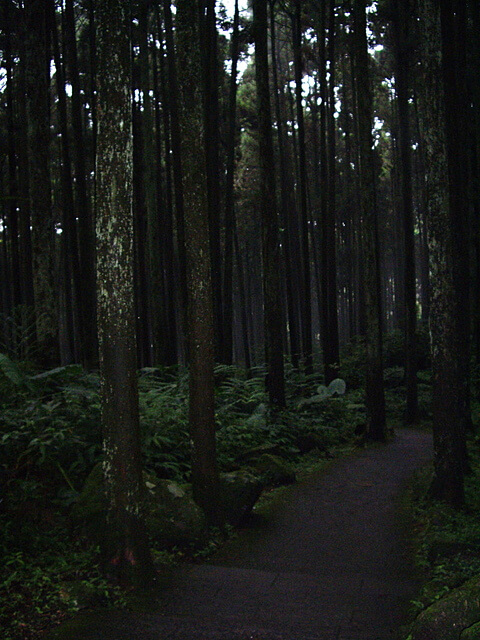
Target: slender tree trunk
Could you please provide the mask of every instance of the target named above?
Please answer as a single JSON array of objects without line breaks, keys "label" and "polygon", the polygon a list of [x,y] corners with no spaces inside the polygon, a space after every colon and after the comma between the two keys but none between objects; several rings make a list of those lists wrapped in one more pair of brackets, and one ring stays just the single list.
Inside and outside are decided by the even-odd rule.
[{"label": "slender tree trunk", "polygon": [[[68,134],[67,104],[64,69],[60,55],[60,49],[54,3],[50,0],[49,4],[52,33],[52,40],[58,100],[62,159],[61,170],[62,198],[63,209],[62,220],[62,253],[61,262],[64,273],[63,283],[65,308],[64,312],[67,332],[66,338],[72,357],[77,361],[76,347],[82,348],[84,341],[83,323],[78,321],[75,317],[75,311],[81,310],[81,296],[80,271],[78,246],[75,223],[75,214],[70,145]],[[76,339],[75,332],[76,326],[82,338]],[[72,304],[72,299],[76,300],[76,305]]]},{"label": "slender tree trunk", "polygon": [[82,347],[84,362],[87,367],[95,366],[97,359],[96,314],[95,299],[95,252],[94,229],[91,203],[88,195],[84,129],[82,119],[82,100],[80,90],[76,37],[76,25],[74,11],[73,0],[66,0],[65,5],[66,42],[67,61],[69,69],[69,77],[72,88],[72,109],[73,143],[75,172],[76,199],[78,222],[80,262],[82,284],[81,299],[82,304],[81,313],[81,322],[83,326],[84,340]]},{"label": "slender tree trunk", "polygon": [[372,133],[372,98],[370,86],[369,61],[367,44],[365,0],[355,0],[354,7],[355,68],[358,130],[359,134],[360,186],[360,206],[362,221],[362,248],[363,252],[366,312],[366,397],[367,419],[367,437],[373,440],[381,441],[387,438],[383,373],[380,280],[377,209],[375,187],[375,174]]},{"label": "slender tree trunk", "polygon": [[[158,64],[158,52],[156,46],[152,54],[153,60],[155,107],[155,133],[156,143],[155,152],[157,157],[156,170],[157,196],[157,214],[159,219],[162,239],[162,266],[164,285],[164,292],[163,315],[165,324],[162,357],[163,362],[167,367],[177,364],[177,331],[175,310],[176,306],[175,267],[177,262],[174,248],[172,204],[170,194],[170,167],[166,161],[167,190],[164,185],[164,173],[161,159],[167,157],[168,143],[167,145],[168,129],[164,127],[165,121],[161,117],[169,119],[164,105],[161,101]],[[162,130],[163,131],[166,144],[162,145]],[[157,5],[157,22],[160,29],[160,24]],[[164,86],[162,86],[162,98],[165,96]],[[162,38],[161,32],[158,38]],[[159,56],[163,56],[162,50]]]},{"label": "slender tree trunk", "polygon": [[59,353],[57,304],[55,282],[55,254],[54,231],[49,164],[49,151],[50,141],[49,80],[50,58],[48,50],[48,4],[42,0],[27,0],[25,4],[26,20],[27,53],[26,78],[29,142],[30,203],[31,211],[33,268],[37,336],[40,362],[43,366],[54,366],[58,361]]},{"label": "slender tree trunk", "polygon": [[226,176],[225,205],[225,238],[224,261],[223,302],[223,339],[224,345],[223,360],[224,364],[231,364],[233,353],[233,270],[234,240],[233,242],[235,209],[234,188],[235,153],[237,134],[236,136],[237,67],[239,52],[239,15],[238,0],[235,0],[235,7],[233,29],[231,40],[231,68],[228,117],[227,159]]},{"label": "slender tree trunk", "polygon": [[416,298],[415,251],[414,220],[412,186],[411,143],[409,109],[409,96],[408,79],[410,71],[409,49],[410,43],[410,15],[412,8],[408,0],[395,0],[394,31],[396,59],[396,88],[398,107],[402,209],[404,248],[404,281],[405,303],[405,364],[406,402],[405,421],[407,425],[414,424],[418,421],[417,363],[416,325],[417,321]]},{"label": "slender tree trunk", "polygon": [[279,155],[281,202],[281,220],[285,231],[283,235],[284,241],[285,271],[287,308],[291,359],[294,368],[299,369],[299,358],[301,351],[300,342],[297,298],[295,294],[294,273],[293,242],[293,235],[295,231],[291,222],[291,210],[295,211],[295,206],[292,200],[292,186],[287,165],[287,152],[283,119],[284,115],[281,102],[278,75],[278,65],[274,4],[272,1],[270,23],[273,89],[275,98],[275,113]]},{"label": "slender tree trunk", "polygon": [[187,306],[186,254],[185,240],[184,203],[182,181],[182,169],[181,140],[179,116],[177,69],[175,53],[171,7],[171,0],[164,0],[165,39],[166,47],[166,57],[168,69],[168,88],[169,94],[168,105],[169,109],[173,176],[177,236],[178,258],[179,262],[180,314],[182,328],[186,338]]},{"label": "slender tree trunk", "polygon": [[14,308],[22,303],[20,273],[19,232],[18,209],[18,195],[16,150],[14,106],[13,69],[11,33],[11,11],[10,0],[5,0],[3,11],[5,42],[5,49],[4,53],[6,74],[6,86],[5,90],[6,96],[7,134],[8,164],[8,195],[9,199],[8,216],[8,230],[12,270],[12,284],[13,304]]},{"label": "slender tree trunk", "polygon": [[337,291],[336,224],[336,142],[335,105],[335,0],[330,0],[329,12],[328,43],[328,54],[330,75],[328,89],[327,127],[328,153],[328,194],[326,210],[327,217],[323,232],[326,240],[324,248],[325,252],[326,273],[323,285],[326,290],[324,301],[326,305],[326,333],[323,345],[325,383],[329,383],[338,376],[339,364],[338,310]]},{"label": "slender tree trunk", "polygon": [[302,43],[301,16],[302,0],[295,0],[295,12],[292,25],[295,81],[296,110],[298,131],[299,171],[299,190],[300,212],[302,235],[303,278],[305,283],[304,300],[303,336],[303,353],[305,365],[305,371],[307,375],[313,373],[312,314],[311,297],[311,269],[310,260],[309,217],[307,197],[307,183],[304,116],[302,98],[302,84],[303,66],[301,49]]},{"label": "slender tree trunk", "polygon": [[149,313],[150,309],[148,303],[148,263],[146,242],[147,238],[147,218],[145,204],[143,160],[143,147],[141,119],[141,114],[138,105],[134,101],[133,106],[133,122],[132,126],[133,142],[133,200],[134,222],[135,257],[134,264],[137,343],[138,361],[139,367],[153,366],[151,328]]},{"label": "slender tree trunk", "polygon": [[107,516],[111,538],[110,546],[104,550],[108,571],[123,582],[141,584],[151,581],[154,574],[144,520],[144,486],[141,463],[136,362],[135,319],[133,288],[133,235],[132,190],[133,163],[132,142],[130,17],[130,2],[126,0],[97,0],[98,86],[97,211],[97,292],[102,413],[105,458],[104,469],[108,506]]},{"label": "slender tree trunk", "polygon": [[154,119],[152,111],[152,103],[150,95],[151,85],[150,63],[148,42],[149,26],[149,0],[142,0],[139,7],[139,47],[140,85],[143,109],[142,114],[142,137],[145,209],[147,224],[147,233],[148,293],[150,328],[152,341],[153,361],[156,365],[160,363],[165,338],[163,316],[163,308],[165,296],[162,274],[161,255],[161,240],[160,221],[158,213],[156,185],[156,163],[161,160],[155,156],[154,143]]},{"label": "slender tree trunk", "polygon": [[257,98],[258,140],[260,171],[260,196],[262,219],[262,240],[266,355],[267,367],[267,389],[272,407],[285,407],[285,398],[283,350],[283,313],[281,301],[281,291],[279,261],[279,248],[277,209],[275,182],[273,140],[270,99],[267,33],[268,29],[267,3],[262,0],[253,0],[253,22],[255,49],[255,70]]},{"label": "slender tree trunk", "polygon": [[23,326],[27,328],[27,338],[24,346],[23,357],[31,360],[36,341],[36,323],[34,298],[32,243],[30,197],[30,172],[29,157],[27,102],[26,60],[27,56],[25,48],[26,36],[26,28],[25,11],[23,11],[18,25],[20,32],[19,88],[18,95],[18,110],[19,114],[18,125],[18,185],[20,198],[19,203],[19,227],[20,239],[19,248],[22,259],[20,263],[20,279],[22,287],[22,298],[24,306]]},{"label": "slender tree trunk", "polygon": [[213,523],[220,520],[219,481],[216,463],[214,401],[214,355],[213,308],[206,178],[202,76],[200,12],[200,0],[177,0],[176,23],[181,135],[182,152],[183,193],[185,208],[185,228],[188,299],[188,331],[190,366],[190,384],[189,415],[192,450],[192,478],[195,499]]},{"label": "slender tree trunk", "polygon": [[215,356],[218,361],[222,358],[224,349],[223,340],[223,313],[222,290],[222,261],[220,237],[221,179],[220,156],[220,116],[218,74],[218,38],[216,20],[215,0],[202,0],[202,7],[204,14],[202,29],[202,43],[204,78],[205,87],[204,96],[207,187],[212,278],[214,322]]}]

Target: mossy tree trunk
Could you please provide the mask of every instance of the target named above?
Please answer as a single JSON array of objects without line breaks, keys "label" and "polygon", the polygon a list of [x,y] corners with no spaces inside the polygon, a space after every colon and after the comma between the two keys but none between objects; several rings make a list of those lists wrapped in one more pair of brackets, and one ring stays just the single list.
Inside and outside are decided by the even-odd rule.
[{"label": "mossy tree trunk", "polygon": [[103,433],[104,437],[104,468],[108,507],[107,521],[111,532],[110,545],[104,551],[108,571],[120,580],[129,583],[146,583],[153,575],[153,566],[148,545],[143,509],[143,485],[140,451],[133,279],[132,145],[131,68],[130,37],[130,2],[126,0],[98,0],[97,5],[98,78],[97,199],[97,296]]},{"label": "mossy tree trunk", "polygon": [[449,167],[447,153],[445,90],[442,69],[442,54],[440,4],[434,0],[422,0],[419,6],[422,58],[420,104],[421,129],[424,143],[427,193],[427,223],[431,284],[430,327],[432,347],[434,452],[434,478],[431,493],[455,506],[463,503],[463,458],[465,442],[464,425],[464,403],[462,361],[462,335],[455,275],[455,264],[458,259],[455,249],[455,212],[451,210],[452,203],[449,192]]},{"label": "mossy tree trunk", "polygon": [[219,483],[216,456],[214,402],[214,343],[212,286],[204,134],[203,85],[203,73],[201,53],[201,14],[202,0],[178,0],[176,18],[176,44],[179,87],[182,177],[184,208],[188,304],[188,345],[190,368],[189,414],[192,452],[192,479],[195,499],[212,522],[218,521],[219,513],[218,488]]},{"label": "mossy tree trunk", "polygon": [[283,312],[281,300],[280,266],[280,252],[275,180],[273,139],[269,83],[268,45],[267,34],[268,25],[267,12],[267,3],[263,0],[253,0],[253,23],[255,47],[255,62],[258,129],[258,145],[260,172],[260,203],[262,219],[262,241],[265,335],[267,370],[267,389],[271,406],[276,408],[285,406],[285,394],[283,348]]},{"label": "mossy tree trunk", "polygon": [[375,182],[375,169],[372,133],[373,115],[372,96],[370,84],[369,59],[366,30],[366,0],[354,0],[354,53],[357,111],[357,119],[359,146],[361,235],[363,262],[366,323],[366,385],[367,435],[369,439],[380,441],[386,438],[385,399],[383,374],[380,278],[377,208]]}]

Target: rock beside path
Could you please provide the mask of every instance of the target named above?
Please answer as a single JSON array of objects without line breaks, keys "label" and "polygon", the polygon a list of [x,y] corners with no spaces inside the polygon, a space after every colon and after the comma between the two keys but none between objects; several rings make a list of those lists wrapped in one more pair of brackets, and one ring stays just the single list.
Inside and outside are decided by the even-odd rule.
[{"label": "rock beside path", "polygon": [[411,633],[411,640],[480,640],[480,576],[476,576],[460,587],[454,590],[430,606],[418,616]]}]

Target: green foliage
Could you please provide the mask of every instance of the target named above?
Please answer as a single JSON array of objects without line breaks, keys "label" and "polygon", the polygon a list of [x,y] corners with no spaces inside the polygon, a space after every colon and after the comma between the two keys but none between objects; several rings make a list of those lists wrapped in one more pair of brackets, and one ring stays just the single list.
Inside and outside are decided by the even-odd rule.
[{"label": "green foliage", "polygon": [[430,500],[428,489],[431,479],[431,470],[427,469],[417,476],[410,489],[410,502],[412,506],[415,525],[416,553],[417,564],[424,572],[426,579],[421,595],[413,604],[413,612],[417,613],[473,577],[480,575],[480,450],[477,442],[472,442],[470,448],[470,462],[473,473],[466,475],[466,497],[468,508],[461,510],[454,509],[443,503]]},{"label": "green foliage", "polygon": [[94,548],[85,546],[83,541],[72,542],[66,529],[57,523],[44,522],[41,530],[37,524],[25,525],[36,529],[30,533],[31,546],[26,546],[6,516],[0,516],[0,554],[2,561],[0,568],[0,626],[3,640],[34,640],[55,623],[85,606],[112,606],[121,604],[124,599],[121,589],[108,583],[102,574],[96,559],[97,554]]},{"label": "green foliage", "polygon": [[[92,601],[102,606],[119,600],[121,593],[107,585],[95,564],[95,549],[82,550],[83,539],[72,539],[72,531],[68,530],[69,514],[88,473],[101,458],[101,427],[98,374],[85,372],[75,365],[34,373],[5,356],[0,359],[0,389],[2,396],[0,431],[0,473],[2,478],[0,552],[3,563],[0,578],[0,620],[6,640],[34,639],[42,629]],[[283,412],[269,413],[264,387],[265,373],[261,367],[250,375],[234,367],[218,366],[215,371],[216,391],[217,450],[220,470],[228,472],[247,466],[249,452],[269,453],[288,463],[295,470],[315,464],[351,443],[357,422],[364,418],[354,394],[328,398],[327,402],[297,408],[298,400],[314,394],[321,381],[319,375],[307,377],[287,367],[286,385],[290,408]],[[186,483],[190,474],[190,450],[188,424],[188,372],[182,368],[160,369],[148,368],[139,373],[140,418],[145,466],[158,476]],[[195,549],[179,546],[177,550],[153,549],[157,558],[193,557]],[[300,447],[301,438],[314,443],[306,454]],[[216,540],[211,544],[204,542],[199,553],[206,553]]]}]

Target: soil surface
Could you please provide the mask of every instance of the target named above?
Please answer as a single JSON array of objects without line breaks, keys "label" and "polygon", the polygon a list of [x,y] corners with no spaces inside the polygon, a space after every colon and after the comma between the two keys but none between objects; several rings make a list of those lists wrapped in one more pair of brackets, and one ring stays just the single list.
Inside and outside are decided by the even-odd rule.
[{"label": "soil surface", "polygon": [[143,598],[141,611],[84,612],[49,637],[73,640],[394,640],[404,621],[409,600],[415,597],[419,586],[408,544],[408,519],[402,511],[400,498],[405,484],[415,471],[431,459],[432,445],[430,435],[410,430],[399,430],[391,443],[373,446],[331,464],[326,468],[284,491],[264,516],[256,516],[206,564],[181,566],[174,569],[171,575],[163,577],[161,585]]}]

